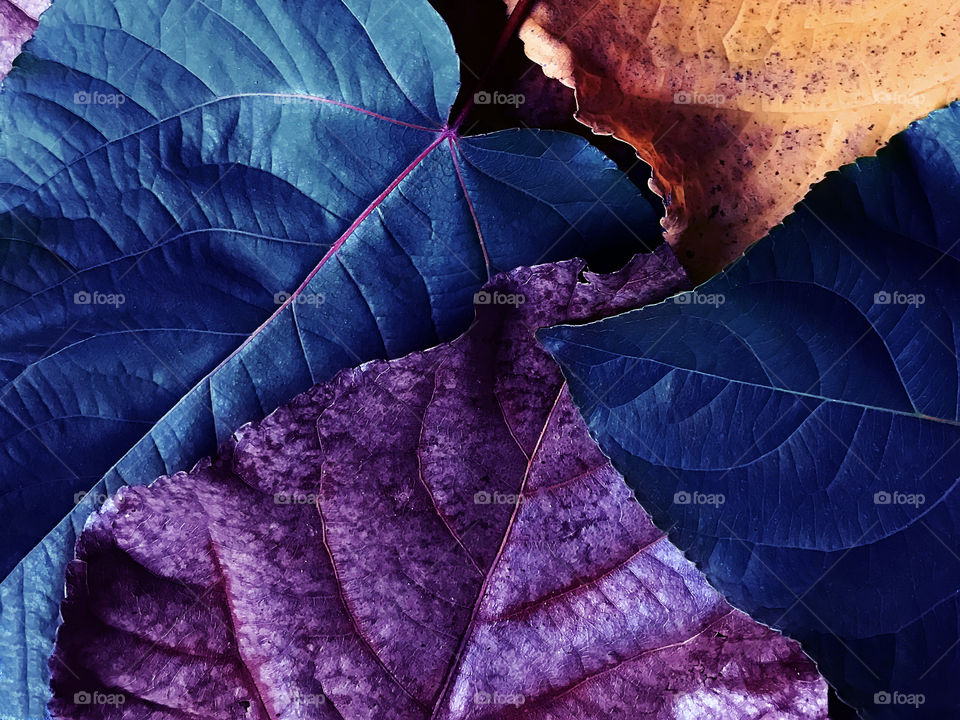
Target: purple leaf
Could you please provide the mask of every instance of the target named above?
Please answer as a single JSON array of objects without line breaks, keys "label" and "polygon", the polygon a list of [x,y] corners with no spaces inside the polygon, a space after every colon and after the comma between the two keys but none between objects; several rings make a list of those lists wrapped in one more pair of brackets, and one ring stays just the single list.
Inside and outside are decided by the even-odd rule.
[{"label": "purple leaf", "polygon": [[48,0],[0,0],[0,80],[8,73],[24,42],[32,36],[37,26],[37,22],[40,15],[49,5]]},{"label": "purple leaf", "polygon": [[661,299],[686,285],[684,274],[665,247],[608,277],[585,273],[579,260],[521,270],[495,278],[477,298],[477,319],[466,334],[451,343],[393,361],[374,361],[312,388],[264,420],[241,429],[214,460],[145,487],[123,487],[87,524],[67,574],[67,596],[51,668],[55,718],[357,718],[783,718],[826,718],[826,685],[796,644],[729,607],[651,522],[585,430],[555,364],[534,340],[535,329],[561,322],[581,322]]}]

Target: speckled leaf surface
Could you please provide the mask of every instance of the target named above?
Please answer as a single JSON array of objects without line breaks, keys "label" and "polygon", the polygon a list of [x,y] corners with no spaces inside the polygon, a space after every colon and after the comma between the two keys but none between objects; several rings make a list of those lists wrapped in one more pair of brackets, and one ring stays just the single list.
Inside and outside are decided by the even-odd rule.
[{"label": "speckled leaf surface", "polygon": [[[635,490],[644,507],[735,606],[799,639],[838,693],[868,719],[955,718],[960,702],[956,675],[960,662],[960,506],[956,491],[960,478],[960,204],[960,105],[954,105],[911,126],[878,155],[829,176],[788,221],[723,275],[673,300],[593,324],[545,330],[542,338],[563,366],[573,394],[594,436]],[[725,503],[697,501],[723,495]]]},{"label": "speckled leaf surface", "polygon": [[733,611],[653,525],[586,432],[557,367],[533,337],[536,328],[559,321],[586,320],[664,297],[685,285],[684,274],[665,247],[608,276],[584,275],[579,260],[520,270],[494,280],[470,330],[454,342],[397,360],[370,362],[311,389],[264,420],[242,428],[212,462],[205,461],[187,475],[161,478],[147,487],[125,487],[89,520],[68,573],[68,592],[52,665],[57,718],[117,718],[116,706],[75,703],[75,697],[123,697],[123,718],[450,718],[825,718],[825,684],[795,643]]},{"label": "speckled leaf surface", "polygon": [[61,0],[47,11],[0,91],[0,457],[1,571],[5,574],[53,527],[53,532],[11,572],[0,588],[0,716],[39,717],[45,704],[45,671],[68,554],[78,528],[100,498],[124,483],[143,483],[191,465],[244,423],[258,418],[339,370],[376,357],[394,357],[456,337],[472,319],[472,295],[496,270],[576,256],[628,256],[660,236],[651,209],[612,164],[580,138],[562,134],[520,130],[467,138],[447,115],[459,88],[458,63],[447,28],[425,0],[244,0],[224,2],[181,0]]},{"label": "speckled leaf surface", "polygon": [[37,25],[38,16],[49,6],[48,0],[0,0],[0,79],[10,70],[13,61],[19,53],[23,43],[31,37]]},{"label": "speckled leaf surface", "polygon": [[954,1],[894,2],[890,0],[638,0],[605,3],[592,0],[538,0],[521,35],[528,55],[550,75],[577,89],[578,118],[603,134],[612,133],[632,144],[654,170],[655,184],[667,203],[667,237],[696,283],[708,279],[781,222],[826,173],[876,151],[893,135],[926,114],[960,97],[960,8]]}]

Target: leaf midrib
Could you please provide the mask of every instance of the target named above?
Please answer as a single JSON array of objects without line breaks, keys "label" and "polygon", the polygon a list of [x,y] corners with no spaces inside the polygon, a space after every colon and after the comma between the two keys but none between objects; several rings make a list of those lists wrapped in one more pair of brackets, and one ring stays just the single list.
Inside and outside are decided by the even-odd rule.
[{"label": "leaf midrib", "polygon": [[[35,194],[60,174],[69,170],[80,162],[110,146],[141,135],[170,121],[182,118],[188,114],[230,100],[250,98],[279,98],[302,99],[333,106],[363,114],[393,124],[430,133],[444,132],[442,127],[431,128],[397,120],[355,105],[320,96],[292,93],[257,93],[249,92],[225,95],[182,109],[173,114],[156,120],[133,131],[106,141],[66,162],[52,174],[30,189],[31,193]],[[12,212],[17,209],[24,207],[25,203],[20,204],[4,209],[3,212]],[[13,188],[20,187],[14,183],[0,197],[1,201]],[[22,173],[20,179],[26,178],[26,173]]]},{"label": "leaf midrib", "polygon": [[[641,362],[646,362],[665,367],[673,371],[692,374],[718,380],[727,383],[795,396],[805,397],[823,402],[869,410],[922,420],[937,422],[960,427],[960,422],[951,419],[943,418],[866,404],[840,398],[836,398],[769,385],[769,386],[738,379],[724,377],[714,373],[677,366],[670,363],[639,355],[616,352],[577,341],[564,337],[563,343],[570,346],[577,347],[592,351],[605,353],[615,358],[628,358]],[[595,409],[595,405],[590,409]]]},{"label": "leaf midrib", "polygon": [[[510,537],[522,504],[519,500],[515,504],[502,538],[500,546],[489,567],[479,590],[468,622],[458,647],[452,658],[429,720],[436,720],[448,695],[457,671],[460,667],[464,656],[464,651],[475,630],[480,609],[487,594],[488,586]],[[532,469],[534,461],[538,455],[551,420],[562,398],[566,383],[562,383],[545,419],[536,443],[530,454],[517,494],[518,498],[524,496],[526,485]]]}]

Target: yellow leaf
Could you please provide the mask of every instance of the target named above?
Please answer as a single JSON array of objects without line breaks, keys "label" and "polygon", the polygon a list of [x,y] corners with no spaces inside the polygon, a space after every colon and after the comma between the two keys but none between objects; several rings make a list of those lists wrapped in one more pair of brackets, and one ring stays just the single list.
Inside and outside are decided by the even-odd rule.
[{"label": "yellow leaf", "polygon": [[[521,32],[528,56],[578,93],[578,119],[602,134],[611,133],[631,144],[655,172],[651,184],[667,204],[666,236],[695,281],[704,280],[733,260],[782,220],[826,172],[874,152],[910,123],[960,96],[960,2],[942,0],[585,0],[538,0]],[[506,0],[512,10],[518,0]]]}]

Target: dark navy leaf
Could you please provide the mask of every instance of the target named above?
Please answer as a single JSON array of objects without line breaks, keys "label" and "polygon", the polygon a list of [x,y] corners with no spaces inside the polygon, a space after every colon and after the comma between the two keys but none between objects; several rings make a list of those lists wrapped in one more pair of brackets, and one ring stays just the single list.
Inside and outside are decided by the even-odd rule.
[{"label": "dark navy leaf", "polygon": [[960,713],[960,607],[960,360],[960,105],[954,105],[915,124],[878,155],[834,174],[817,187],[792,217],[726,272],[689,294],[594,324],[545,330],[542,339],[562,364],[576,400],[595,436],[656,521],[737,607],[799,639],[840,694],[867,718],[947,718]]},{"label": "dark navy leaf", "polygon": [[428,346],[457,335],[473,317],[472,295],[495,270],[582,254],[628,255],[659,236],[654,213],[612,164],[578,137],[516,130],[471,139],[446,120],[459,87],[457,59],[448,31],[426,0],[214,0],[62,0],[46,13],[0,93],[0,493],[4,574],[62,518],[85,491],[93,491],[10,575],[0,589],[0,715],[39,716],[46,698],[44,657],[49,650],[68,549],[88,512],[108,492],[189,466],[244,422],[258,418],[343,367]]}]

